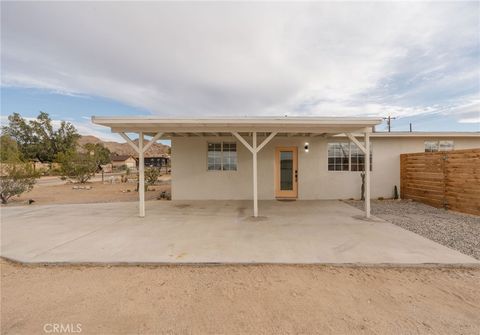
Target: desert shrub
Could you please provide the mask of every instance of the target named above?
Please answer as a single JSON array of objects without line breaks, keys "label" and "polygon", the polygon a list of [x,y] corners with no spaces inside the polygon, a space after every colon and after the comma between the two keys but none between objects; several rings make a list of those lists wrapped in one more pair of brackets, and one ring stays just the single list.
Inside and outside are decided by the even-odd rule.
[{"label": "desert shrub", "polygon": [[94,156],[88,153],[84,153],[75,151],[71,151],[66,153],[61,153],[57,156],[57,160],[61,165],[61,170],[62,176],[73,180],[79,183],[85,183],[94,175],[96,171],[98,166],[96,160]]},{"label": "desert shrub", "polygon": [[147,188],[149,188],[147,187],[153,185],[157,182],[158,178],[161,174],[161,172],[159,168],[151,167],[149,167],[145,169],[145,180]]},{"label": "desert shrub", "polygon": [[35,172],[31,164],[27,163],[4,163],[1,168],[0,181],[0,198],[2,203],[6,204],[11,197],[20,195],[31,190],[35,184],[35,180],[39,177],[39,173]]}]

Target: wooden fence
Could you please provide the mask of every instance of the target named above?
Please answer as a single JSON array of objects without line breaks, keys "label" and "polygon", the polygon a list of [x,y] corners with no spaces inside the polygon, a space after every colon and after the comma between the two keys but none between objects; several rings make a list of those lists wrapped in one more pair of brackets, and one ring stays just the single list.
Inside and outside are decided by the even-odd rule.
[{"label": "wooden fence", "polygon": [[411,199],[437,207],[473,214],[480,215],[480,149],[467,149],[441,152],[401,154],[401,176],[400,191],[402,199]]}]

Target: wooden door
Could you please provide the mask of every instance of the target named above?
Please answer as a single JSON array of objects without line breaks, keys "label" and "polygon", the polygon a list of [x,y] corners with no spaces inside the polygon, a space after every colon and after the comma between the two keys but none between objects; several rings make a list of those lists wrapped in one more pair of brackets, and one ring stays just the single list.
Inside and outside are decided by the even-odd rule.
[{"label": "wooden door", "polygon": [[275,153],[275,196],[278,198],[297,198],[298,194],[298,152],[297,147],[277,147]]}]

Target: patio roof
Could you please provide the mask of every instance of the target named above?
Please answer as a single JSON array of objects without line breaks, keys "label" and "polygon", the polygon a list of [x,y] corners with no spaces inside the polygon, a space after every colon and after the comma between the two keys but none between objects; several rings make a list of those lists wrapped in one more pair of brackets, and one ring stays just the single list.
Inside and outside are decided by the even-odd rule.
[{"label": "patio roof", "polygon": [[[112,132],[119,133],[139,155],[139,217],[145,217],[145,188],[144,163],[145,153],[151,145],[161,138],[169,138],[175,136],[198,136],[226,134],[236,137],[252,154],[253,186],[253,216],[258,218],[257,161],[257,155],[276,135],[293,135],[297,134],[313,136],[320,135],[345,134],[366,156],[370,151],[369,137],[374,126],[381,123],[383,119],[368,117],[363,118],[341,117],[278,117],[210,118],[163,118],[148,116],[120,116],[100,117],[92,116],[92,123],[111,128]],[[370,218],[370,162],[367,158],[365,162],[365,217]],[[138,133],[139,137],[137,146],[126,133]],[[363,133],[365,139],[363,145],[351,133]],[[144,141],[144,135],[154,136],[145,146]],[[262,142],[257,142],[257,135],[265,136]],[[245,135],[251,137],[250,143],[245,139]]]},{"label": "patio roof", "polygon": [[92,123],[110,127],[113,132],[122,132],[131,133],[142,132],[146,135],[153,135],[158,132],[162,132],[162,139],[177,136],[203,136],[211,134],[220,134],[225,133],[230,135],[233,130],[239,133],[263,132],[267,133],[276,132],[280,135],[284,133],[317,134],[333,134],[371,131],[374,126],[382,122],[381,118],[366,117],[362,118],[350,117],[255,117],[235,118],[215,117],[205,118],[162,118],[150,116],[114,116],[104,117],[92,116]]}]

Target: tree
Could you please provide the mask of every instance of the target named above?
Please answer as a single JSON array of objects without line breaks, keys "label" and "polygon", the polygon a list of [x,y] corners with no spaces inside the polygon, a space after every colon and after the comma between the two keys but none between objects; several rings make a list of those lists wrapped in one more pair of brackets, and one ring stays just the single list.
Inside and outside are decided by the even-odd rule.
[{"label": "tree", "polygon": [[149,167],[145,169],[145,177],[146,185],[145,189],[147,190],[149,185],[150,186],[153,185],[157,182],[158,178],[161,174],[161,173],[160,169],[153,167]]},{"label": "tree", "polygon": [[0,162],[4,163],[7,162],[22,162],[22,155],[18,148],[18,146],[15,140],[11,138],[8,134],[4,134],[0,136]]},{"label": "tree", "polygon": [[97,166],[103,165],[107,164],[111,162],[111,153],[109,149],[105,147],[102,143],[98,143],[94,144],[92,143],[88,143],[83,146],[83,150],[91,156]]},{"label": "tree", "polygon": [[61,170],[62,176],[75,180],[80,183],[86,183],[95,173],[98,167],[94,155],[89,152],[81,152],[72,150],[64,153],[62,152],[57,155],[57,160],[61,165]]},{"label": "tree", "polygon": [[75,148],[77,140],[80,136],[74,126],[70,123],[62,120],[57,130],[55,130],[52,124],[52,120],[46,112],[40,112],[36,119],[27,121],[16,112],[8,117],[9,125],[2,128],[2,133],[8,135],[15,140],[25,160],[37,159],[41,162],[53,162],[59,153],[64,153]]}]

